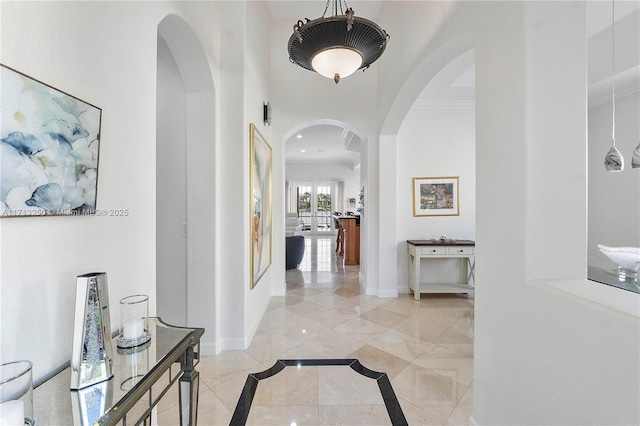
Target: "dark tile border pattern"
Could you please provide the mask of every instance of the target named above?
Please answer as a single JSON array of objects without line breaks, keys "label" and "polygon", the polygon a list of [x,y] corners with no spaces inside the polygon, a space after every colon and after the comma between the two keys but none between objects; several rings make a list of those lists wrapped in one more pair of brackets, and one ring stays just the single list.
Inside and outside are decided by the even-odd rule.
[{"label": "dark tile border pattern", "polygon": [[348,366],[358,373],[366,377],[376,380],[382,395],[392,426],[403,426],[408,424],[388,377],[386,373],[376,372],[365,367],[356,359],[289,359],[287,360],[279,360],[270,368],[262,372],[249,374],[230,423],[230,426],[241,426],[245,425],[248,418],[250,408],[258,386],[259,381],[274,376],[288,366]]}]

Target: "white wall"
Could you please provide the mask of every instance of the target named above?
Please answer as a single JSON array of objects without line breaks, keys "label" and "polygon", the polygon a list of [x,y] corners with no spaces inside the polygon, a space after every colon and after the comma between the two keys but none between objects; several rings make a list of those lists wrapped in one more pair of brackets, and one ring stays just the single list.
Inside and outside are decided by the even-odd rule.
[{"label": "white wall", "polygon": [[608,102],[589,109],[589,224],[588,265],[611,269],[616,265],[599,252],[597,245],[602,244],[608,246],[640,246],[640,169],[631,168],[631,158],[633,151],[640,142],[640,128],[638,124],[640,97],[640,93],[636,93],[616,98],[616,146],[623,156],[625,163],[624,170],[619,173],[606,173],[604,167],[604,156],[611,146],[612,114],[612,103]]},{"label": "white wall", "polygon": [[[640,346],[639,299],[633,294],[586,281],[587,134],[585,4],[576,2],[531,3],[499,2],[483,8],[476,39],[477,181],[477,235],[474,370],[474,421],[478,424],[639,424]],[[631,315],[606,304],[604,289],[629,302]],[[496,187],[508,195],[508,202],[496,203]],[[573,287],[583,290],[582,297],[575,294]]]},{"label": "white wall", "polygon": [[[190,236],[195,249],[205,244],[199,237],[220,248],[205,258],[196,249],[190,259],[199,265],[190,279],[211,284],[194,290],[195,303],[189,305],[199,314],[205,311],[220,318],[218,322],[207,318],[205,339],[215,334],[217,349],[245,347],[268,301],[271,288],[269,271],[254,292],[249,293],[248,174],[249,122],[262,123],[262,101],[269,96],[269,53],[265,5],[222,2],[131,2],[119,4],[108,2],[1,2],[1,62],[96,105],[103,109],[97,209],[129,209],[126,217],[50,217],[2,219],[0,248],[1,310],[0,316],[1,360],[32,359],[36,382],[67,363],[70,357],[76,276],[91,271],[107,271],[113,330],[118,329],[118,299],[134,293],[150,294],[150,315],[156,315],[156,88],[158,23],[173,13],[191,25],[205,52],[213,74],[203,76],[216,82],[217,93],[190,93],[187,97],[187,142],[197,139],[203,144],[217,142],[216,146],[192,144],[186,163],[214,159],[212,163],[190,169],[188,179],[198,179],[210,185],[201,201],[192,197],[190,224],[205,232]],[[205,126],[192,127],[215,95],[215,104],[225,106],[211,113]],[[200,70],[184,69],[183,81],[198,81]],[[273,261],[284,265],[284,254]],[[245,39],[252,43],[245,52]],[[240,17],[231,21],[221,16]],[[224,32],[226,43],[219,43]],[[244,16],[248,7],[252,16]]]},{"label": "white wall", "polygon": [[[403,38],[404,53],[426,40],[422,51],[414,62],[396,52],[393,60],[378,69],[383,90],[379,111],[385,120],[382,126],[384,137],[393,141],[401,120],[430,77],[450,58],[442,46],[457,50],[476,49],[476,271],[473,423],[482,425],[511,424],[640,424],[638,405],[640,398],[640,311],[640,299],[636,294],[586,281],[587,225],[586,86],[586,39],[584,2],[458,2],[434,36],[415,41]],[[413,2],[411,8],[403,10],[402,25],[422,30],[424,14],[407,12],[422,6]],[[397,243],[396,237],[380,233],[379,248]],[[380,199],[393,199],[395,188],[380,187]],[[496,187],[507,196],[503,202],[496,202]],[[400,4],[392,1],[382,6],[396,10]],[[385,25],[397,42],[391,20]],[[551,158],[567,159],[560,168]],[[393,85],[399,80],[405,82],[397,91]],[[441,3],[425,2],[437,9]],[[381,169],[392,167],[381,161]],[[398,66],[401,60],[412,65]]]},{"label": "white wall", "polygon": [[157,217],[156,230],[156,238],[157,262],[156,267],[157,315],[170,324],[187,324],[187,263],[186,225],[187,221],[186,208],[187,201],[186,162],[186,94],[177,65],[164,39],[158,39],[158,59],[157,136],[156,213]]},{"label": "white wall", "polygon": [[118,300],[127,295],[141,293],[150,295],[150,314],[155,314],[155,115],[157,23],[170,9],[169,3],[152,8],[139,3],[126,4],[61,2],[50,3],[2,2],[1,62],[102,108],[102,118],[97,209],[129,209],[129,216],[122,217],[45,217],[2,219],[1,240],[1,311],[2,360],[29,359],[33,361],[35,381],[68,362],[71,349],[76,276],[90,271],[105,271],[108,275],[112,328],[118,328]]},{"label": "white wall", "polygon": [[[442,109],[415,106],[407,115],[398,133],[397,184],[397,244],[398,271],[397,278],[399,292],[408,292],[408,253],[406,239],[428,239],[443,235],[453,238],[475,240],[475,201],[476,194],[475,171],[475,110],[471,107],[464,109]],[[413,217],[413,177],[449,177],[459,176],[459,198],[460,216],[451,216]],[[460,263],[455,260],[451,263]]]},{"label": "white wall", "polygon": [[[269,302],[273,283],[284,282],[284,240],[273,236],[283,235],[284,229],[279,232],[274,228],[274,218],[278,211],[284,217],[283,211],[279,209],[282,198],[282,191],[274,191],[275,188],[282,188],[282,186],[276,186],[282,171],[281,167],[276,169],[277,159],[282,158],[282,145],[272,141],[270,129],[263,122],[263,105],[270,97],[269,85],[271,76],[270,71],[270,40],[265,35],[270,33],[268,10],[265,2],[255,1],[247,3],[246,20],[246,42],[244,46],[245,74],[245,123],[254,123],[259,131],[267,140],[272,148],[273,161],[272,192],[273,214],[271,226],[272,234],[272,264],[254,288],[250,290],[247,282],[245,285],[245,324],[244,328],[245,348],[249,345]],[[249,160],[249,126],[245,125],[246,159]],[[248,207],[249,193],[249,181],[246,180],[246,201]],[[249,210],[244,217],[249,221]],[[249,223],[245,222],[248,230]],[[253,249],[248,245],[249,250]]]},{"label": "white wall", "polygon": [[220,238],[224,244],[220,254],[221,265],[234,265],[235,269],[225,268],[220,272],[220,298],[221,302],[220,328],[226,332],[221,341],[221,347],[239,349],[244,347],[245,304],[246,292],[249,286],[249,249],[247,245],[249,234],[247,223],[249,219],[248,200],[249,195],[248,180],[249,139],[248,127],[244,115],[245,92],[244,73],[244,57],[245,5],[239,2],[220,2],[220,16],[232,16],[236,19],[224,19],[220,21],[221,26],[220,31],[225,34],[225,43],[221,43],[220,59],[220,106],[220,121],[222,125],[220,133],[220,180],[220,200],[225,205],[221,210]]},{"label": "white wall", "polygon": [[[223,334],[220,343],[222,349],[243,349],[247,347],[267,306],[274,282],[284,283],[284,241],[280,246],[276,238],[272,243],[272,265],[264,274],[254,289],[250,290],[250,228],[249,205],[250,200],[249,175],[249,124],[253,122],[271,145],[273,154],[273,184],[275,189],[278,176],[277,160],[282,157],[277,144],[273,142],[269,130],[262,124],[262,105],[269,97],[269,38],[264,35],[269,33],[266,5],[262,2],[219,2],[220,17],[235,17],[221,20],[220,34],[224,34],[224,41],[221,45],[220,118],[221,127],[220,142],[220,201],[223,205],[220,211],[220,230],[221,240],[220,261],[223,266],[220,275],[220,327]],[[278,213],[278,193],[273,192],[274,218]],[[273,227],[273,235],[281,235],[285,229]]]}]

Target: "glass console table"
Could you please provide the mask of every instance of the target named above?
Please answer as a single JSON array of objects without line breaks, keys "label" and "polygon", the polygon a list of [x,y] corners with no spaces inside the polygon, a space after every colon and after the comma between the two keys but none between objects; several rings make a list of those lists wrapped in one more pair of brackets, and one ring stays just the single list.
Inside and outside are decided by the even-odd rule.
[{"label": "glass console table", "polygon": [[149,318],[148,324],[152,335],[151,341],[136,348],[124,349],[118,348],[115,339],[112,339],[113,355],[113,377],[106,381],[78,390],[70,390],[70,368],[65,369],[34,389],[33,398],[34,416],[40,426],[55,425],[150,425],[152,410],[173,384],[179,379],[179,397],[180,419],[182,425],[197,425],[199,374],[194,368],[198,364],[200,339],[204,332],[203,328],[176,327],[164,323],[158,318]]}]

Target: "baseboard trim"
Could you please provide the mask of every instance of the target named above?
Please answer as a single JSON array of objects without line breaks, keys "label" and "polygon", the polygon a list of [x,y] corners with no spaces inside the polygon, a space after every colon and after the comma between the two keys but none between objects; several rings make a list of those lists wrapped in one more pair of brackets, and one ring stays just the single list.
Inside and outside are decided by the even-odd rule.
[{"label": "baseboard trim", "polygon": [[214,356],[218,354],[217,347],[216,343],[210,342],[202,342],[201,340],[200,345],[200,355],[203,356]]},{"label": "baseboard trim", "polygon": [[371,289],[367,287],[364,287],[365,293],[365,295],[370,296],[376,296],[378,295],[376,290],[375,289]]},{"label": "baseboard trim", "polygon": [[398,293],[401,294],[406,294],[410,293],[410,289],[408,285],[403,285],[405,286],[399,286],[398,289]]},{"label": "baseboard trim", "polygon": [[270,301],[268,299],[261,309],[261,313],[257,316],[258,320],[253,323],[249,332],[245,335],[244,344],[244,349],[249,347],[254,336],[257,331],[269,305]]},{"label": "baseboard trim", "polygon": [[272,288],[271,292],[271,296],[286,296],[286,282],[283,287],[277,288]]},{"label": "baseboard trim", "polygon": [[396,289],[391,289],[385,290],[387,289],[383,290],[379,290],[376,295],[381,298],[397,298],[398,296],[398,290]]},{"label": "baseboard trim", "polygon": [[228,339],[221,339],[221,344],[220,342],[221,350],[244,350],[246,349],[245,344],[245,339],[243,338],[230,338]]},{"label": "baseboard trim", "polygon": [[362,285],[361,284],[361,289],[364,289],[365,295],[370,296],[376,296],[382,298],[397,298],[399,293],[397,289],[389,289],[379,290],[371,288],[368,288]]}]

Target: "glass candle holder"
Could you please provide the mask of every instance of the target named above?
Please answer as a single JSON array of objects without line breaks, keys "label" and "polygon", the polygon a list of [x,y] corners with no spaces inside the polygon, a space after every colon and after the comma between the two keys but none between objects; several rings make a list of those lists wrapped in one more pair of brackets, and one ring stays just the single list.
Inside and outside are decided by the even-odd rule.
[{"label": "glass candle holder", "polygon": [[35,421],[33,415],[33,394],[32,371],[32,364],[30,361],[23,360],[6,363],[0,365],[0,425],[34,425]]},{"label": "glass candle holder", "polygon": [[150,340],[151,334],[148,328],[148,295],[132,295],[124,298],[120,300],[120,328],[117,343],[118,347],[123,348],[129,348],[145,344]]},{"label": "glass candle holder", "polygon": [[148,343],[132,348],[119,348],[117,352],[121,355],[120,360],[120,373],[119,377],[121,378],[120,389],[124,391],[130,391],[138,382],[142,380],[149,371],[150,359],[150,352],[147,350],[151,343],[152,342],[146,342]]}]

